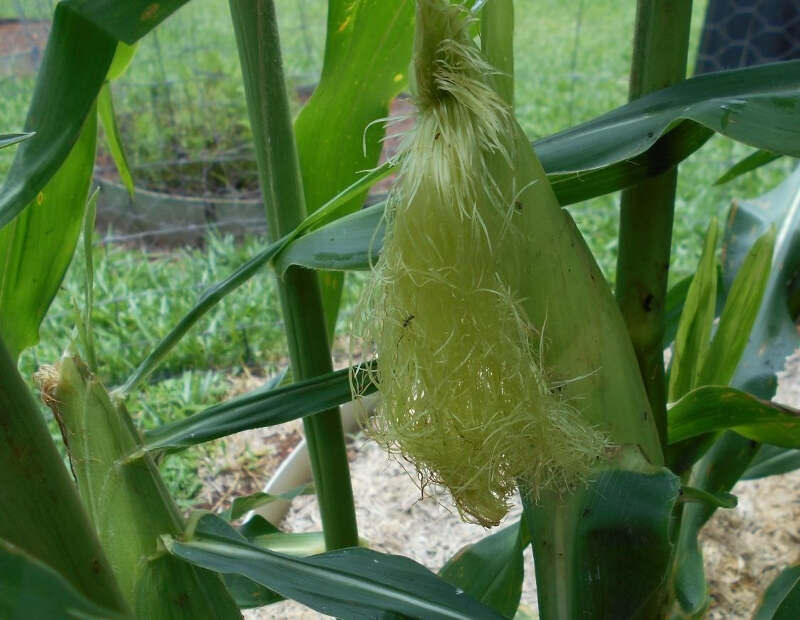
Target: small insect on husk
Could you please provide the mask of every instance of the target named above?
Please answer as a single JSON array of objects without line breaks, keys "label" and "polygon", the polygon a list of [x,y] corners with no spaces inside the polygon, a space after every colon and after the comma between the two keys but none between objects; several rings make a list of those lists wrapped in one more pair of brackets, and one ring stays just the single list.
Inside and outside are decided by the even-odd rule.
[{"label": "small insect on husk", "polygon": [[[607,364],[602,347],[625,359],[626,372],[634,370],[632,402],[647,405],[629,343],[620,348],[609,341],[625,330],[604,280],[568,215],[560,208],[542,170],[510,108],[492,89],[494,69],[484,61],[469,34],[470,19],[463,7],[441,0],[418,0],[414,68],[417,121],[397,155],[401,171],[387,205],[387,230],[383,249],[356,314],[352,333],[379,353],[378,371],[369,376],[383,395],[378,414],[367,426],[370,434],[392,452],[410,461],[417,467],[422,487],[431,483],[447,486],[463,518],[487,526],[497,524],[509,509],[509,500],[519,484],[536,497],[542,492],[568,493],[587,480],[593,467],[608,454],[617,441],[615,424],[607,429],[600,409],[617,402],[606,394],[595,404],[592,395],[618,364]],[[596,278],[606,290],[590,285],[579,307],[564,289],[589,283]],[[579,320],[588,309],[594,309],[600,319]],[[641,441],[659,459],[657,443]],[[356,377],[352,384],[363,385],[365,379]]]}]

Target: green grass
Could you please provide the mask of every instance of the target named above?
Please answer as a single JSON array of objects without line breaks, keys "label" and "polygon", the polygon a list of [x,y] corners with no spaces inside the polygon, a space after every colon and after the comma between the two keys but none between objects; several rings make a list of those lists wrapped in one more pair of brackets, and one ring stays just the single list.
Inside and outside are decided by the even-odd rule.
[{"label": "green grass", "polygon": [[[130,71],[113,87],[119,121],[139,185],[188,191],[242,192],[252,187],[254,176],[244,95],[227,4],[218,0],[194,0],[142,41]],[[516,0],[516,108],[521,124],[533,140],[602,114],[625,102],[635,4],[610,0],[592,0],[565,4],[556,0]],[[162,252],[115,244],[96,248],[96,301],[94,325],[101,375],[109,385],[119,384],[207,287],[264,246],[257,236],[238,243],[229,238],[210,237],[205,247]],[[187,415],[221,400],[229,390],[228,377],[246,367],[268,375],[284,362],[286,347],[273,280],[266,271],[233,294],[188,334],[149,383],[130,398],[130,408],[146,429]],[[750,150],[718,136],[681,166],[672,259],[673,279],[693,272],[709,217],[724,214],[731,199],[755,197],[779,181],[793,163],[782,160],[717,189],[711,183]],[[287,72],[294,87],[315,82],[322,60],[326,4],[324,0],[282,0],[278,9]],[[22,371],[29,377],[38,364],[55,360],[70,340],[72,332],[72,298],[82,299],[82,260],[75,261],[41,331],[41,343],[23,356]],[[613,281],[616,249],[618,195],[611,195],[569,207],[607,276]],[[171,489],[183,506],[190,505],[200,486],[195,475],[201,460],[219,447],[201,447],[167,458],[161,465]],[[0,80],[0,132],[20,129],[34,80],[25,78]],[[696,47],[706,3],[700,0],[694,6],[692,50]],[[356,276],[345,290],[344,315],[354,303],[363,277]],[[15,16],[14,2],[0,0],[0,16]],[[12,148],[0,152],[0,175],[7,169]]]}]

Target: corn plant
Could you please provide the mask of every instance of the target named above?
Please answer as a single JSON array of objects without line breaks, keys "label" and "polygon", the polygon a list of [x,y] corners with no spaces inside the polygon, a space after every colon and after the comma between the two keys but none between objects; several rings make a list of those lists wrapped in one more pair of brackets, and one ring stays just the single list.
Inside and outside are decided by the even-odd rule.
[{"label": "corn plant", "polygon": [[[340,618],[513,618],[519,609],[526,546],[533,547],[540,618],[703,618],[710,601],[697,534],[715,510],[735,507],[735,482],[800,468],[798,412],[771,401],[784,358],[796,347],[796,272],[800,268],[799,173],[756,203],[735,204],[724,228],[711,220],[696,273],[667,289],[678,165],[717,132],[760,150],[728,175],[739,174],[779,154],[800,157],[800,60],[685,79],[691,1],[638,0],[629,104],[531,144],[514,117],[513,0],[329,0],[324,68],[315,93],[293,122],[289,109],[273,0],[230,0],[269,233],[264,249],[203,294],[122,385],[108,391],[99,376],[92,332],[91,244],[97,195],[88,200],[99,118],[122,178],[133,184],[115,123],[110,84],[135,58],[135,43],[188,0],[62,0],[55,9],[52,30],[24,128],[0,137],[0,146],[17,150],[0,196],[0,545],[0,617],[225,618],[287,598]],[[242,283],[271,269],[277,278],[289,346],[291,378],[142,434],[126,412],[125,401],[210,308]],[[153,463],[156,456],[248,429],[266,427],[302,417],[324,529],[310,547],[257,515],[237,528],[231,522],[273,496],[238,497],[228,513],[181,515]],[[463,518],[494,528],[518,494],[524,506],[522,518],[458,553],[435,573],[406,557],[378,553],[358,536],[339,405],[377,392],[381,395],[376,413],[363,421],[368,434],[414,464],[423,481],[444,485]],[[86,298],[76,305],[76,331],[63,357],[37,372],[40,396],[53,412],[69,463],[67,470],[31,392],[17,370],[18,355],[37,341],[39,328],[84,232]],[[616,292],[606,281],[565,206],[622,189]],[[369,355],[348,369],[332,372],[330,353],[345,271],[370,270],[371,278],[351,329]],[[389,101],[406,89],[416,105],[415,122],[396,157],[378,165]],[[799,567],[788,565],[764,595],[757,618],[788,619],[800,615]],[[395,172],[397,176],[386,201],[361,209],[371,185]],[[715,254],[721,237],[724,250],[721,268]]]}]

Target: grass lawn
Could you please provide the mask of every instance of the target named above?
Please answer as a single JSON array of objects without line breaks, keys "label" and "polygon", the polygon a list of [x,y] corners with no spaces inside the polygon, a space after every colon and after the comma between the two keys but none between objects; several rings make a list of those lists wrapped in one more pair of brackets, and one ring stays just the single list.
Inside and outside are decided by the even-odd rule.
[{"label": "grass lawn", "polygon": [[[235,45],[225,1],[194,0],[142,41],[130,71],[114,87],[119,122],[137,181],[152,187],[192,186],[164,163],[249,157],[249,129]],[[625,103],[635,3],[607,0],[565,3],[554,0],[516,0],[516,108],[520,123],[533,140],[592,118]],[[202,291],[260,249],[264,240],[254,236],[242,242],[212,236],[204,248],[161,251],[117,245],[97,245],[95,329],[102,376],[111,385],[121,383],[149,349],[171,328]],[[230,296],[190,333],[166,361],[150,384],[131,398],[130,407],[148,428],[216,403],[229,391],[229,377],[245,367],[267,375],[283,363],[286,347],[273,279],[266,271]],[[692,272],[699,253],[699,242],[712,215],[723,216],[731,197],[754,197],[781,180],[792,164],[782,160],[720,188],[712,187],[713,181],[750,150],[718,136],[681,166],[672,257],[673,279]],[[287,72],[292,86],[312,85],[319,74],[324,44],[325,0],[280,0],[277,4]],[[72,267],[41,331],[42,342],[23,356],[22,371],[29,377],[38,364],[53,361],[68,343],[72,328],[72,299],[82,296],[82,260]],[[610,195],[569,207],[609,279],[613,281],[618,217],[616,195]],[[34,78],[0,76],[0,133],[21,128]],[[198,491],[196,463],[214,447],[200,447],[169,458],[162,465],[170,487],[185,506]],[[692,50],[696,46],[707,2],[701,0],[693,7]],[[356,299],[361,276],[355,276],[347,288],[343,315]],[[0,18],[18,16],[15,0],[0,0]],[[235,189],[241,177],[227,173],[218,183]],[[0,175],[8,168],[10,149],[0,152]]]}]

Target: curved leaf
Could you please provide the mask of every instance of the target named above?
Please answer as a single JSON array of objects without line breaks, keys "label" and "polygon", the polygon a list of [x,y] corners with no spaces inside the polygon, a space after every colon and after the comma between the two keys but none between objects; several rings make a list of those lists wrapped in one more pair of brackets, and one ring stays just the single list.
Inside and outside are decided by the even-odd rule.
[{"label": "curved leaf", "polygon": [[789,567],[783,570],[764,593],[761,604],[752,620],[796,620],[800,615],[800,565]]},{"label": "curved leaf", "polygon": [[62,165],[76,142],[103,83],[116,49],[116,41],[60,3],[56,8],[52,27],[25,123],[25,130],[37,132],[30,139],[20,144],[0,195],[0,228],[4,227],[28,205]]},{"label": "curved leaf", "polygon": [[164,544],[169,552],[193,564],[224,573],[237,573],[327,615],[356,619],[385,617],[388,612],[414,618],[462,620],[501,619],[500,615],[444,581],[419,564],[405,557],[385,554],[361,548],[342,549],[306,558],[298,558],[268,551],[250,543],[219,518],[209,514],[199,519],[184,542],[164,536]]},{"label": "curved leaf", "polygon": [[127,158],[117,124],[113,103],[111,89],[108,81],[102,87],[98,95],[98,114],[103,126],[109,150],[121,180],[132,199],[134,195],[134,184]]},{"label": "curved leaf", "polygon": [[755,151],[735,164],[719,178],[714,183],[714,185],[721,185],[729,182],[745,174],[774,161],[784,156],[781,154],[759,149]]},{"label": "curved leaf", "polygon": [[[136,459],[146,452],[166,448],[179,449],[249,429],[265,427],[312,415],[350,401],[352,397],[350,379],[350,369],[348,368],[275,389],[254,391],[205,410],[173,423],[162,426],[146,433],[141,449],[130,455],[127,460]],[[364,395],[375,391],[372,383],[364,386]]]},{"label": "curved leaf", "polygon": [[698,380],[698,385],[726,385],[731,381],[748,342],[751,331],[758,314],[770,274],[775,240],[775,229],[771,228],[765,234],[758,238],[749,251],[737,273],[729,292],[715,333],[706,353]]},{"label": "curved leaf", "polygon": [[8,147],[28,139],[35,134],[32,132],[25,133],[5,134],[0,134],[0,148]]},{"label": "curved leaf", "polygon": [[0,618],[31,618],[101,620],[120,620],[128,617],[106,608],[100,607],[83,596],[59,574],[51,568],[18,548],[0,539]]},{"label": "curved leaf", "polygon": [[463,589],[466,593],[497,611],[507,618],[514,617],[520,602],[524,572],[523,551],[531,541],[525,521],[521,520],[462,549],[440,569],[439,576],[449,583]]},{"label": "curved leaf", "polygon": [[718,221],[714,218],[709,225],[702,254],[695,274],[689,288],[676,335],[669,379],[669,401],[675,401],[696,386],[709,345],[709,340],[716,307],[717,275],[715,254],[718,234]]},{"label": "curved leaf", "polygon": [[23,213],[13,220],[10,225],[0,230],[0,331],[15,360],[24,349],[37,343],[39,338],[39,328],[70,264],[80,233],[82,220],[93,169],[97,128],[96,115],[90,112],[79,138],[61,167]]},{"label": "curved leaf", "polygon": [[189,0],[160,0],[156,2],[152,0],[126,0],[122,2],[115,0],[66,0],[62,2],[116,39],[132,45],[165,19],[173,12],[185,4]]},{"label": "curved leaf", "polygon": [[669,444],[707,433],[730,429],[747,438],[764,443],[793,448],[800,447],[800,411],[768,401],[762,400],[748,393],[730,387],[714,386],[703,386],[688,393],[671,407],[668,413],[669,425]]},{"label": "curved leaf", "polygon": [[[629,158],[646,151],[668,130],[682,120],[689,120],[741,142],[779,153],[800,156],[800,127],[796,121],[800,107],[800,60],[796,60],[703,75],[686,80],[668,88],[652,93],[588,122],[546,138],[534,144],[549,174],[600,168]],[[574,141],[579,141],[583,147],[580,151],[574,147]]]},{"label": "curved leaf", "polygon": [[[307,210],[312,214],[332,196],[355,181],[360,171],[371,169],[377,165],[385,132],[382,121],[389,115],[389,101],[406,86],[414,23],[414,0],[329,0],[325,54],[320,82],[295,121],[295,133]],[[343,281],[342,274],[320,274],[329,339],[335,326]],[[347,203],[346,212],[352,212],[360,208],[366,196],[366,188]]]},{"label": "curved leaf", "polygon": [[756,455],[742,475],[742,479],[747,480],[757,479],[774,475],[778,475],[790,472],[800,468],[800,450],[792,449],[787,449],[769,445],[765,445],[760,447]]}]

